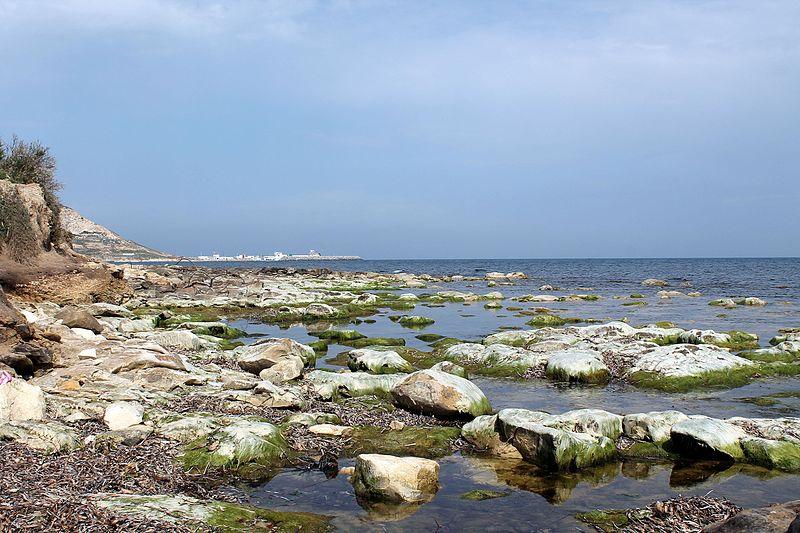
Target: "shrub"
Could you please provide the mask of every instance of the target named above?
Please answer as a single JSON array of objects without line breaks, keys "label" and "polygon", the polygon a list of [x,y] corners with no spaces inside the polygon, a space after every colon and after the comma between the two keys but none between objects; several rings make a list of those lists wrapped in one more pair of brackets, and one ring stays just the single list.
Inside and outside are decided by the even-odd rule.
[{"label": "shrub", "polygon": [[55,179],[56,162],[49,149],[43,146],[37,140],[27,143],[14,136],[10,144],[5,144],[0,138],[0,179],[7,179],[13,183],[26,184],[34,183],[41,186],[45,200],[51,212],[50,221],[50,234],[43,244],[48,249],[52,246],[66,241],[66,234],[63,230],[60,223],[60,213],[61,205],[57,194],[62,185]]},{"label": "shrub", "polygon": [[38,255],[40,248],[31,224],[28,211],[22,202],[17,191],[13,189],[9,191],[0,191],[0,253],[3,249],[5,243],[8,248],[10,257],[16,262],[29,263]]}]

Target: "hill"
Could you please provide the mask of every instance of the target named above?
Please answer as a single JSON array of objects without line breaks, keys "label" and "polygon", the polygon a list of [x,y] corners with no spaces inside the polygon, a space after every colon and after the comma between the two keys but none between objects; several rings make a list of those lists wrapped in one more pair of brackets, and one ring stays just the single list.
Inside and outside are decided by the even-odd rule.
[{"label": "hill", "polygon": [[153,249],[127,239],[97,223],[88,219],[73,209],[63,206],[61,210],[61,222],[64,229],[71,234],[72,246],[76,252],[94,258],[106,261],[153,260],[168,260],[175,257],[169,254]]}]

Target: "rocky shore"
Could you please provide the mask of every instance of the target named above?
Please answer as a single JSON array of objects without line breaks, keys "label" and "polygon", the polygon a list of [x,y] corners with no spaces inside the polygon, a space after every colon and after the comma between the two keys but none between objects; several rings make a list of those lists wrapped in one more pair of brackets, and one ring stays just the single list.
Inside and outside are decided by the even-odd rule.
[{"label": "rocky shore", "polygon": [[[241,482],[262,483],[284,468],[318,469],[330,476],[349,476],[358,503],[376,516],[404,516],[432,500],[441,486],[439,459],[456,453],[521,460],[544,472],[572,472],[628,459],[661,462],[709,460],[752,465],[780,472],[800,472],[800,418],[723,418],[673,411],[613,413],[595,408],[555,413],[519,408],[495,409],[469,375],[502,376],[604,386],[618,382],[649,390],[679,391],[705,387],[731,387],[766,376],[800,374],[800,332],[788,331],[761,348],[756,335],[741,331],[686,330],[669,324],[632,325],[619,321],[583,324],[542,309],[516,307],[542,295],[507,300],[499,289],[525,276],[520,273],[490,273],[472,278],[291,269],[218,269],[179,265],[114,267],[115,292],[74,293],[70,299],[35,298],[37,280],[15,284],[9,298],[0,291],[0,529],[47,529],[52,523],[76,531],[236,530],[323,531],[331,527],[329,515],[270,510],[249,504],[247,492],[236,488]],[[357,328],[382,311],[401,327],[418,329],[436,322],[424,310],[454,303],[512,308],[530,315],[529,329],[502,331],[474,342],[421,333],[428,350],[406,347],[403,339],[365,336]],[[728,502],[663,502],[647,510],[624,512],[624,523],[598,515],[578,517],[601,529],[656,530],[656,517],[672,517],[657,527],[688,532],[743,515]],[[317,340],[306,344],[280,336],[249,337],[230,323],[240,317],[278,325],[302,324]],[[342,371],[316,365],[331,345],[346,347],[337,359]],[[441,283],[470,280],[487,290],[468,292],[439,289]],[[714,525],[709,531],[739,531],[741,521]],[[590,294],[556,297],[586,301]],[[786,510],[773,525],[794,517]],[[339,466],[344,459],[355,459],[352,468]]]}]

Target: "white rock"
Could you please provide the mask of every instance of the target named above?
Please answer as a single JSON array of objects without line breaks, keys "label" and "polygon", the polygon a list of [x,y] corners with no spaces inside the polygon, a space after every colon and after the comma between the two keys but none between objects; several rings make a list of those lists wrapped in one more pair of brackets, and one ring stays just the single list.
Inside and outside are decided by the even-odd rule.
[{"label": "white rock", "polygon": [[626,436],[636,440],[648,441],[659,443],[666,441],[670,438],[670,431],[673,425],[689,418],[679,411],[669,410],[668,411],[628,414],[623,417],[623,429]]},{"label": "white rock", "polygon": [[139,402],[121,401],[111,403],[106,408],[104,416],[104,421],[109,428],[114,431],[124,429],[142,423],[144,412],[144,408]]},{"label": "white rock", "polygon": [[357,457],[352,481],[357,495],[368,500],[373,500],[402,503],[423,503],[431,500],[438,490],[439,465],[434,461],[426,459],[413,457],[399,457],[377,454],[362,454]]},{"label": "white rock", "polygon": [[22,379],[16,378],[10,382],[0,385],[0,421],[7,420],[19,421],[36,420],[40,420],[44,418],[46,405],[44,395],[40,387],[28,383]]},{"label": "white rock", "polygon": [[397,383],[390,391],[395,404],[407,410],[436,416],[453,417],[464,417],[471,418],[491,412],[491,408],[488,400],[480,389],[470,381],[454,375],[434,370],[424,370],[410,374]]}]

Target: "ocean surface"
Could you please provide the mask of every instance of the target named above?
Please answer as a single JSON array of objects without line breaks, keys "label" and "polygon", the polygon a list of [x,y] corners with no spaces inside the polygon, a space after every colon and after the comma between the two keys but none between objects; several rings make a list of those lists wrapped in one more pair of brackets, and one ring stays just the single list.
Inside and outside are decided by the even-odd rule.
[{"label": "ocean surface", "polygon": [[[400,291],[417,293],[453,289],[482,293],[498,290],[508,298],[524,294],[595,294],[600,300],[525,304],[504,300],[502,309],[485,309],[482,303],[449,303],[441,307],[420,306],[402,313],[429,316],[435,323],[422,329],[405,328],[389,318],[401,312],[386,309],[371,317],[375,322],[269,325],[256,319],[231,321],[232,325],[258,336],[290,337],[301,342],[315,341],[314,332],[328,327],[353,328],[370,337],[401,337],[410,346],[425,350],[429,346],[415,337],[423,332],[477,341],[487,335],[508,328],[526,328],[527,317],[508,310],[506,306],[545,307],[562,316],[608,321],[626,319],[632,326],[668,320],[683,328],[737,329],[757,333],[763,346],[783,328],[800,327],[800,258],[762,259],[415,260],[234,263],[207,263],[213,267],[246,267],[328,268],[334,270],[425,273],[433,275],[483,276],[488,271],[525,272],[530,278],[489,287],[486,281],[461,281],[431,284],[424,289]],[[679,495],[710,495],[727,498],[746,508],[800,498],[800,476],[743,465],[626,461],[566,474],[546,473],[522,462],[458,454],[440,459],[442,488],[433,501],[422,506],[377,509],[360,506],[345,476],[329,478],[319,471],[283,470],[269,482],[249,489],[252,503],[276,509],[299,510],[332,515],[337,529],[350,531],[560,531],[591,530],[574,519],[575,513],[597,509],[635,507]],[[557,413],[580,408],[599,408],[622,414],[635,412],[670,409],[722,418],[734,416],[779,417],[800,415],[800,378],[759,379],[740,388],[673,394],[639,389],[618,382],[603,386],[552,383],[548,381],[474,377],[473,381],[484,391],[494,408],[518,407]],[[715,298],[756,296],[769,302],[766,306],[726,309],[707,305]],[[464,500],[459,496],[475,488],[508,491],[507,497],[475,502]],[[317,363],[320,368],[340,369],[336,356],[349,348],[333,344]],[[679,296],[664,300],[656,294],[661,290],[702,293],[697,297]],[[665,279],[669,287],[642,286],[645,278]],[[642,294],[645,305],[626,307],[632,293]],[[539,291],[543,284],[553,285],[557,290]],[[343,460],[339,466],[350,466],[353,460]]]}]

